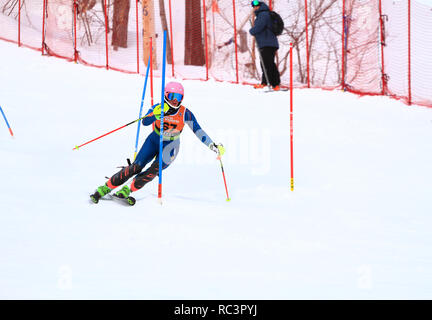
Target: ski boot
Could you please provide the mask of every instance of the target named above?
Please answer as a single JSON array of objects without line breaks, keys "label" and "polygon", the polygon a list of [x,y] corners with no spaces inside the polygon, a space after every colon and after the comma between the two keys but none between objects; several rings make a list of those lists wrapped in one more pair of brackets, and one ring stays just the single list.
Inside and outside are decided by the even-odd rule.
[{"label": "ski boot", "polygon": [[134,197],[129,196],[131,192],[130,188],[126,185],[122,187],[122,189],[115,193],[113,196],[116,198],[124,200],[130,205],[132,206],[134,205],[136,201]]},{"label": "ski boot", "polygon": [[98,187],[95,193],[89,196],[94,203],[98,203],[99,199],[100,199],[107,194],[111,192],[111,190],[108,186],[105,185]]}]

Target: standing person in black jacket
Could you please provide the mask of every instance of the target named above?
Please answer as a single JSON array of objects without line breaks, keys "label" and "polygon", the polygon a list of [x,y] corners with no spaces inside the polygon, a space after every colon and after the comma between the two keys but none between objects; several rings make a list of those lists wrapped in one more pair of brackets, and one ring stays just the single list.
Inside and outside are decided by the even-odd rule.
[{"label": "standing person in black jacket", "polygon": [[253,8],[256,17],[254,25],[248,32],[253,36],[255,36],[261,57],[262,78],[261,83],[254,85],[254,88],[263,88],[268,84],[266,79],[268,76],[268,81],[272,88],[276,91],[280,90],[280,75],[277,67],[275,63],[275,57],[276,53],[279,48],[279,44],[276,36],[271,29],[272,21],[269,8],[263,1],[253,0],[251,4]]}]

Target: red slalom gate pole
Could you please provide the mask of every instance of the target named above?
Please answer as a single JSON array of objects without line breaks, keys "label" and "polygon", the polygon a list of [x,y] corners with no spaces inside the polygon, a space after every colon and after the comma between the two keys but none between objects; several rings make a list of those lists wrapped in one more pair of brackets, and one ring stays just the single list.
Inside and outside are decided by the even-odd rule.
[{"label": "red slalom gate pole", "polygon": [[172,11],[171,0],[169,0],[169,8],[170,26],[170,34],[171,40],[170,38],[171,48],[171,54],[172,72],[172,77],[174,77],[174,55],[173,50],[174,52],[173,43],[173,33],[172,28],[173,30],[172,17]]},{"label": "red slalom gate pole", "polygon": [[293,73],[292,52],[293,50],[292,43],[290,43],[290,143],[291,163],[291,191],[294,191],[294,167],[293,158],[294,160],[293,153]]},{"label": "red slalom gate pole", "polygon": [[102,0],[104,1],[104,5],[105,23],[105,37],[106,55],[106,68],[107,70],[109,69],[109,65],[108,48],[108,27],[107,4],[106,0]]},{"label": "red slalom gate pole", "polygon": [[153,47],[152,49],[153,45],[152,38],[150,38],[150,75],[151,93],[151,103],[152,107],[154,105],[153,92]]},{"label": "red slalom gate pole", "polygon": [[138,16],[138,0],[136,0],[136,29],[137,47],[137,74],[139,74],[139,33]]},{"label": "red slalom gate pole", "polygon": [[73,148],[73,150],[77,150],[83,146],[88,144],[99,139],[108,135],[119,130],[128,126],[149,116],[153,116],[153,113],[151,113],[147,115],[131,122],[120,127],[109,132],[91,140]]},{"label": "red slalom gate pole", "polygon": [[341,34],[342,38],[342,68],[341,66],[342,73],[341,77],[342,81],[341,85],[343,91],[345,88],[345,0],[342,0],[342,30]]},{"label": "red slalom gate pole", "polygon": [[308,88],[310,88],[310,74],[309,55],[309,46],[308,27],[308,9],[307,11],[308,5],[307,0],[305,0],[305,23],[306,41],[306,51],[307,69],[307,80]]},{"label": "red slalom gate pole", "polygon": [[19,0],[18,9],[18,46],[21,46],[21,0]]},{"label": "red slalom gate pole", "polygon": [[412,89],[411,84],[412,86],[411,79],[411,0],[408,0],[408,104],[411,105],[412,103]]},{"label": "red slalom gate pole", "polygon": [[78,5],[76,1],[75,0],[73,4],[74,12],[74,62],[77,63],[78,54],[77,53],[77,27],[76,29],[77,22],[76,24],[77,18]]},{"label": "red slalom gate pole", "polygon": [[206,81],[210,80],[209,79],[208,72],[208,51],[207,30],[206,11],[206,4],[205,0],[203,0],[203,9],[204,27],[205,45],[206,66]]},{"label": "red slalom gate pole", "polygon": [[234,31],[234,35],[235,53],[236,71],[236,82],[238,85],[239,81],[238,62],[238,52],[237,39],[237,35],[236,16],[236,9],[235,0],[233,0],[233,13]]}]

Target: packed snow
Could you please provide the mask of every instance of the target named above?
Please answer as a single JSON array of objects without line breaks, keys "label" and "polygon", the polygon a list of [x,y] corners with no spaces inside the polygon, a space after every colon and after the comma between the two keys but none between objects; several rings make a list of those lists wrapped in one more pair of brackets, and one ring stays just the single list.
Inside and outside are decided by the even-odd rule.
[{"label": "packed snow", "polygon": [[[294,191],[290,191],[289,92],[264,93],[247,86],[209,81],[182,81],[186,91],[184,102],[214,141],[223,143],[227,151],[222,159],[231,201],[227,202],[220,164],[213,153],[186,127],[182,135],[180,154],[173,164],[163,172],[163,203],[157,201],[157,178],[135,194],[137,202],[133,208],[108,199],[95,204],[89,201],[90,195],[135,154],[136,123],[74,151],[75,146],[97,137],[138,118],[144,77],[88,67],[41,55],[37,52],[0,41],[0,102],[15,135],[12,139],[4,121],[0,120],[0,165],[2,182],[0,188],[0,299],[432,299],[432,207],[431,194],[432,172],[432,109],[404,104],[386,97],[360,97],[339,91],[304,89],[294,91]],[[154,101],[160,101],[160,78],[155,78]],[[140,146],[151,131],[151,127],[141,127]],[[149,85],[144,102],[144,113],[151,104]]]}]

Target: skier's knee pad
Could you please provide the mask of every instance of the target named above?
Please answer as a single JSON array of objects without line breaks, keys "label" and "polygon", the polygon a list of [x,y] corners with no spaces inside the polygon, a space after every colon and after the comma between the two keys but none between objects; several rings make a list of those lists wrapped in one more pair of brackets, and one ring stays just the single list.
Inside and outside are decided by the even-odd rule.
[{"label": "skier's knee pad", "polygon": [[138,164],[134,163],[129,166],[125,167],[124,167],[118,172],[109,179],[107,183],[106,183],[109,188],[113,189],[121,185],[127,181],[128,179],[142,171],[143,167]]}]

